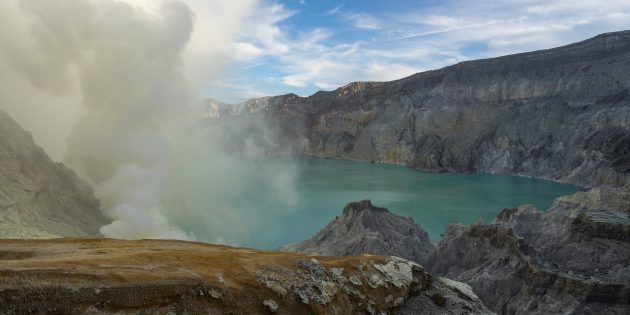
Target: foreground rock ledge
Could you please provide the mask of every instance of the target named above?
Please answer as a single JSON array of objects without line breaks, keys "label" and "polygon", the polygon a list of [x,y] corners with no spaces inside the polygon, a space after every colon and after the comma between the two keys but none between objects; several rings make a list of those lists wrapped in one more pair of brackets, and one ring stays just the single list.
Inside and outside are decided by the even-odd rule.
[{"label": "foreground rock ledge", "polygon": [[363,253],[398,256],[419,262],[433,275],[445,277],[468,283],[487,307],[501,314],[630,314],[630,187],[607,187],[603,186],[556,199],[548,212],[542,212],[530,205],[503,210],[492,224],[479,223],[470,225],[452,224],[447,227],[443,238],[435,248],[429,241],[425,231],[411,220],[391,213],[386,209],[373,206],[368,200],[349,203],[340,215],[309,240],[285,246],[283,250],[305,253],[315,252],[330,255],[355,255]]},{"label": "foreground rock ledge", "polygon": [[42,313],[77,314],[115,313],[120,314],[266,314],[270,313],[287,314],[348,314],[352,313],[391,314],[403,313],[454,314],[463,312],[489,313],[467,285],[447,279],[433,278],[416,263],[396,257],[376,256],[328,257],[247,249],[182,241],[152,240],[131,241],[107,239],[54,239],[50,240],[0,240],[0,314]]}]

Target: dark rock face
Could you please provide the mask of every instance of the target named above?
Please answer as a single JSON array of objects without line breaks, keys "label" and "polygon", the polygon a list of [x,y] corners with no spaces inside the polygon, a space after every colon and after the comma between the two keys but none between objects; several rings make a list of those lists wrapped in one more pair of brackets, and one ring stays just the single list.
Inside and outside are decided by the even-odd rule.
[{"label": "dark rock face", "polygon": [[319,156],[373,162],[404,164],[426,172],[486,172],[504,174],[518,174],[552,179],[592,188],[600,184],[623,185],[630,177],[630,31],[603,34],[582,42],[558,48],[489,59],[465,62],[438,70],[425,72],[392,82],[355,82],[330,92],[319,92],[305,98],[292,94],[251,100],[222,116],[249,113],[264,115],[286,135],[286,147],[273,149]]},{"label": "dark rock face", "polygon": [[377,255],[392,255],[415,261],[423,264],[434,250],[434,246],[430,241],[427,233],[410,218],[405,218],[391,213],[385,208],[374,207],[368,199],[360,202],[352,202],[346,205],[341,216],[339,216],[313,237],[302,242],[285,246],[280,250],[305,253],[316,253],[329,256],[339,256],[354,255],[366,253]]},{"label": "dark rock face", "polygon": [[[630,310],[630,186],[619,188],[602,187],[558,198],[546,214],[529,205],[503,210],[492,224],[481,223],[472,225],[453,224],[448,227],[442,240],[435,249],[424,233],[413,232],[408,235],[425,235],[421,238],[404,235],[403,231],[423,231],[413,221],[393,215],[383,208],[374,207],[369,201],[349,203],[342,214],[311,239],[297,244],[286,246],[285,250],[336,256],[369,253],[401,256],[423,263],[432,275],[446,277],[434,283],[432,291],[425,292],[422,300],[410,300],[405,304],[417,310],[429,305],[453,304],[456,300],[444,297],[453,292],[440,291],[440,286],[452,279],[468,284],[486,306],[501,314],[627,314]],[[460,288],[458,296],[463,299],[465,289]]]},{"label": "dark rock face", "polygon": [[576,314],[627,314],[630,309],[630,187],[620,188],[600,188],[557,199],[547,213],[542,213],[530,206],[504,210],[492,224],[452,225],[447,228],[444,238],[438,245],[435,254],[426,266],[431,272],[470,284],[475,291],[488,307],[502,314],[548,314],[553,313]]},{"label": "dark rock face", "polygon": [[51,161],[42,148],[35,145],[31,135],[23,129],[4,112],[0,110],[0,238],[33,238],[63,236],[100,236],[99,228],[109,222],[100,211],[98,200],[94,198],[91,186],[79,178],[74,171],[62,164]]}]

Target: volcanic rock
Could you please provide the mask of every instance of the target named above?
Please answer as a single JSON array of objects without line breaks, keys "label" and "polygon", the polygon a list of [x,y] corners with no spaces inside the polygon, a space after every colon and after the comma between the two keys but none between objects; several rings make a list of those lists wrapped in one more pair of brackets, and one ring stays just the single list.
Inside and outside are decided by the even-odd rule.
[{"label": "volcanic rock", "polygon": [[100,236],[99,228],[110,221],[101,213],[98,200],[94,196],[91,186],[78,177],[75,172],[61,163],[53,162],[40,147],[34,143],[31,134],[25,131],[6,113],[0,110],[0,238],[44,238],[64,236]]},{"label": "volcanic rock", "polygon": [[376,207],[368,200],[348,203],[344,208],[341,215],[336,218],[309,240],[304,241],[282,247],[281,250],[305,253],[316,253],[328,256],[339,256],[354,255],[366,253],[377,255],[390,255],[405,258],[423,264],[434,250],[434,246],[431,242],[426,231],[414,222],[412,218],[407,218],[393,214],[384,208]]},{"label": "volcanic rock", "polygon": [[456,224],[449,226],[427,266],[431,272],[469,284],[489,308],[501,314],[549,314],[553,313],[574,314],[628,314],[630,310],[630,187],[618,188],[601,187],[569,196],[558,198],[546,214],[530,206],[524,206],[503,210],[492,224],[478,224],[467,226]]}]

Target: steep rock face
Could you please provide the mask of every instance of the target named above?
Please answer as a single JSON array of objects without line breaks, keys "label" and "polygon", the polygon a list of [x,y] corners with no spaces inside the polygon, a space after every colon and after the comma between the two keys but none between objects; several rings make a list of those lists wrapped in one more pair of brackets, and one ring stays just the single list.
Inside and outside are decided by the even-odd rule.
[{"label": "steep rock face", "polygon": [[42,241],[0,240],[0,312],[4,314],[42,313],[67,314],[338,314],[490,314],[469,287],[463,283],[441,278],[434,279],[415,263],[400,258],[379,256],[327,257],[245,249],[181,241],[150,240],[134,241],[103,239],[58,239]]},{"label": "steep rock face", "polygon": [[630,215],[630,187],[620,188],[607,188],[603,187],[557,199],[547,213],[542,213],[529,205],[506,210],[500,213],[492,224],[452,225],[448,227],[432,258],[427,265],[431,272],[470,284],[487,306],[501,314],[547,314],[554,313],[577,314],[627,314],[630,310]]},{"label": "steep rock face", "polygon": [[75,172],[62,164],[51,161],[42,148],[35,145],[31,135],[25,131],[6,113],[0,110],[0,238],[33,238],[63,236],[100,236],[99,227],[108,223],[99,208],[99,202],[94,198],[92,188],[78,177]]},{"label": "steep rock face", "polygon": [[369,200],[348,203],[344,208],[341,216],[339,216],[309,240],[285,246],[280,250],[305,253],[317,253],[322,255],[335,256],[357,255],[365,253],[379,255],[392,255],[412,260],[423,264],[434,250],[434,246],[430,241],[427,233],[410,218],[405,218],[391,213],[386,209],[373,206]]},{"label": "steep rock face", "polygon": [[558,48],[489,59],[465,62],[438,70],[425,72],[392,82],[356,82],[329,92],[319,92],[304,98],[293,94],[250,100],[223,116],[257,114],[265,116],[287,136],[286,147],[273,150],[292,151],[309,155],[373,162],[405,164],[422,171],[433,172],[487,172],[505,174],[519,174],[552,179],[588,187],[604,184],[623,185],[630,176],[630,31],[603,34],[582,42]]}]

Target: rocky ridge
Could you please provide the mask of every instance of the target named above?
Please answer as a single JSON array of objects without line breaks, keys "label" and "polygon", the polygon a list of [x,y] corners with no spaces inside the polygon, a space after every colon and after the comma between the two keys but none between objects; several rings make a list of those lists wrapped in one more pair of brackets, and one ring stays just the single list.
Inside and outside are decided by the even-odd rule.
[{"label": "rocky ridge", "polygon": [[392,255],[408,259],[423,264],[434,250],[434,246],[431,242],[427,233],[410,218],[403,217],[393,214],[384,208],[374,207],[368,199],[363,201],[348,203],[344,208],[341,215],[336,218],[309,240],[304,241],[282,247],[281,250],[293,252],[314,253],[330,256],[338,256],[353,255],[359,253],[368,253],[378,255]]},{"label": "rocky ridge", "polygon": [[270,148],[275,152],[291,152],[317,156],[370,162],[404,164],[425,172],[482,172],[525,175],[571,183],[585,187],[594,187],[601,184],[624,185],[630,177],[630,30],[603,34],[581,42],[557,48],[488,59],[464,62],[438,70],[423,72],[392,82],[355,82],[329,92],[320,91],[308,97],[302,97],[292,94],[250,100],[234,108],[223,109],[222,121],[231,122],[230,117],[259,115],[281,130],[283,146]]},{"label": "rocky ridge", "polygon": [[489,307],[502,314],[526,313],[531,314],[566,313],[575,314],[627,314],[630,310],[630,187],[616,189],[600,188],[557,199],[546,214],[530,206],[503,210],[492,224],[478,224],[467,226],[457,224],[449,226],[426,267],[433,272],[470,284]]},{"label": "rocky ridge", "polygon": [[101,213],[98,200],[94,196],[91,186],[79,178],[75,172],[61,163],[53,162],[40,147],[34,143],[31,134],[25,131],[6,113],[0,110],[0,238],[44,238],[64,236],[101,236],[99,228],[110,221]]},{"label": "rocky ridge", "polygon": [[[391,236],[409,230],[409,225],[415,225],[414,231],[423,231],[421,227],[390,213],[386,209],[374,207],[366,201],[348,204],[347,209],[372,207],[379,210],[364,210],[360,219],[348,220],[346,211],[311,239],[285,248],[292,251],[329,253],[349,255],[382,251],[382,247],[364,244],[388,244],[387,253],[391,255],[406,256],[423,263],[432,274],[468,283],[488,308],[502,314],[548,314],[552,313],[575,314],[626,314],[630,309],[630,186],[620,188],[602,187],[558,198],[545,214],[529,205],[503,210],[492,224],[479,223],[471,225],[453,224],[448,226],[441,241],[435,247],[421,238],[408,238],[404,243]],[[388,223],[355,237],[347,232],[365,229],[363,222],[401,222],[399,227]],[[411,248],[423,248],[420,258],[409,254]]]},{"label": "rocky ridge", "polygon": [[460,314],[465,313],[490,314],[468,286],[452,280],[432,277],[417,264],[401,258],[380,256],[329,257],[265,251],[180,241],[152,240],[130,241],[106,239],[56,239],[52,240],[0,240],[0,313],[7,314],[38,313],[81,314],[206,314],[361,314]]}]

